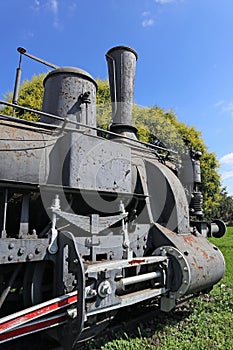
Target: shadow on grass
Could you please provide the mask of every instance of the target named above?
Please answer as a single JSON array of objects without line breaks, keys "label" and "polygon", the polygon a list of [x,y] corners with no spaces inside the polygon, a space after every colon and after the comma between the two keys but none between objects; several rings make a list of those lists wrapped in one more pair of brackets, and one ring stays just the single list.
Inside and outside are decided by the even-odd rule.
[{"label": "shadow on grass", "polygon": [[[123,310],[120,310],[114,319],[108,327],[96,337],[88,341],[83,346],[76,348],[82,350],[98,350],[107,343],[116,340],[121,339],[152,338],[154,334],[162,330],[167,326],[173,326],[189,316],[192,312],[192,308],[189,307],[189,302],[176,307],[176,309],[167,313],[159,310],[158,306],[150,305],[146,305],[137,306]],[[141,316],[145,314],[145,317]]]}]

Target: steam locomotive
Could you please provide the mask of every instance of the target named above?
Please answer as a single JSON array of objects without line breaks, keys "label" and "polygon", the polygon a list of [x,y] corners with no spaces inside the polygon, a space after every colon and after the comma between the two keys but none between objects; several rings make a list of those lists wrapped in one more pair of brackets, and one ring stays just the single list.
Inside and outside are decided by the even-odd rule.
[{"label": "steam locomotive", "polygon": [[[40,115],[40,122],[33,122],[13,117],[15,109],[32,111],[29,107],[19,106],[14,98],[13,103],[1,101],[1,105],[10,105],[13,109],[13,116],[0,114],[1,133],[0,144],[0,306],[0,344],[39,331],[53,338],[66,349],[71,349],[99,332],[115,315],[119,309],[150,299],[159,299],[161,311],[169,311],[176,306],[177,300],[209,290],[222,278],[225,268],[224,258],[219,250],[206,239],[210,236],[221,237],[225,232],[225,225],[221,221],[205,222],[202,218],[200,184],[200,153],[192,150],[180,170],[171,158],[171,149],[139,141],[137,137],[137,130],[132,124],[132,111],[137,53],[131,48],[117,45],[106,53],[112,106],[112,120],[108,130],[100,130],[96,124],[96,82],[90,74],[79,68],[54,66],[45,78],[42,111],[34,111]],[[19,48],[20,55],[27,54],[24,49]],[[19,83],[18,75],[15,94]]]}]

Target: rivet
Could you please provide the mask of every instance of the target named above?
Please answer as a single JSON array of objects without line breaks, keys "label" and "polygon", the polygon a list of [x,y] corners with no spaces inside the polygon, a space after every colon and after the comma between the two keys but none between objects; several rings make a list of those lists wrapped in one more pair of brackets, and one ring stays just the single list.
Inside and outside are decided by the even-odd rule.
[{"label": "rivet", "polygon": [[185,266],[183,270],[185,271],[188,271],[188,268],[186,267]]},{"label": "rivet", "polygon": [[28,260],[31,260],[33,258],[33,254],[31,253],[30,252],[27,256]]},{"label": "rivet", "polygon": [[14,259],[13,255],[9,255],[8,258],[9,261],[12,261]]},{"label": "rivet", "polygon": [[8,247],[9,249],[13,249],[14,247],[14,243],[10,242],[12,243],[9,243]]},{"label": "rivet", "polygon": [[25,248],[21,247],[18,252],[18,255],[23,255],[25,252]]},{"label": "rivet", "polygon": [[42,251],[41,250],[38,246],[35,250],[35,253],[38,254]]}]

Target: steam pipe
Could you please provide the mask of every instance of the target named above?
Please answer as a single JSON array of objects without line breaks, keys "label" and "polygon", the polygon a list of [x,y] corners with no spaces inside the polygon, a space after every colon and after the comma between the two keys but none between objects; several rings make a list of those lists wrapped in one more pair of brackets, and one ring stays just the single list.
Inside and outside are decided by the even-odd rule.
[{"label": "steam pipe", "polygon": [[17,104],[18,100],[19,89],[20,85],[21,75],[22,69],[21,71],[22,55],[20,52],[19,64],[17,69],[16,70],[16,75],[14,89],[13,95],[13,99],[12,99],[14,104]]},{"label": "steam pipe", "polygon": [[54,64],[39,58],[35,56],[28,53],[27,52],[25,48],[19,47],[18,46],[17,51],[24,55],[28,57],[45,65],[55,69],[59,68],[60,67]]},{"label": "steam pipe", "polygon": [[[58,66],[36,57],[26,52],[26,49],[21,47],[18,47],[17,50],[20,54],[19,63],[18,67],[16,70],[16,75],[14,89],[13,94],[13,98],[12,100],[13,104],[17,104],[18,103],[18,99],[20,84],[22,71],[21,67],[22,61],[22,55],[24,55],[41,63],[55,69],[59,67]],[[15,110],[14,108],[13,111],[13,115],[14,117]]]}]

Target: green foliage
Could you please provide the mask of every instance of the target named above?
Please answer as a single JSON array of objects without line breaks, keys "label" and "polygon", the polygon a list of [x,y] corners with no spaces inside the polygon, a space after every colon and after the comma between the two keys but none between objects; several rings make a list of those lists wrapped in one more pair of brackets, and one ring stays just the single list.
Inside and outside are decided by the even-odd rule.
[{"label": "green foliage", "polygon": [[230,225],[233,224],[233,196],[228,195],[228,194],[225,188],[224,187],[221,191],[220,196],[220,202],[219,207],[216,208],[215,215],[216,218],[222,219],[222,220]]},{"label": "green foliage", "polygon": [[[184,152],[186,146],[202,152],[201,162],[202,180],[201,190],[203,195],[203,207],[206,219],[213,218],[213,213],[220,205],[220,197],[221,188],[220,177],[218,173],[219,164],[214,153],[208,151],[201,136],[201,132],[196,130],[194,126],[189,126],[177,120],[176,116],[172,111],[166,112],[157,106],[144,108],[136,106],[134,106],[133,115],[134,122],[139,131],[139,139],[148,142],[166,146],[171,149],[175,150],[179,155]],[[160,143],[157,142],[159,138]]]},{"label": "green foliage", "polygon": [[216,238],[210,238],[211,243],[215,244],[222,252],[224,256],[226,263],[226,270],[223,281],[220,283],[225,283],[225,284],[233,289],[233,265],[232,261],[233,253],[233,227],[227,227],[227,231],[225,235],[220,239]]},{"label": "green foliage", "polygon": [[[98,86],[96,98],[96,105],[97,103],[96,110],[97,126],[102,129],[107,130],[108,126],[110,123],[112,114],[111,111],[111,103],[110,92],[108,82],[107,80],[103,80],[97,79],[96,81]],[[105,137],[106,137],[106,134],[102,134],[104,135],[99,135]]]},{"label": "green foliage", "polygon": [[108,82],[109,81],[105,80],[96,79],[97,85],[98,85],[98,89],[96,99],[96,104],[99,105],[109,104],[111,103],[110,92]]},{"label": "green foliage", "polygon": [[176,150],[182,148],[184,144],[173,123],[174,123],[173,119],[172,112],[169,114],[157,106],[151,107],[140,107],[134,104],[133,113],[133,121],[135,125],[139,130],[138,135],[139,139],[147,142],[154,143],[158,144],[158,139],[160,140],[160,144],[172,149]]},{"label": "green foliage", "polygon": [[[22,84],[19,91],[18,104],[22,106],[37,110],[41,110],[42,105],[43,93],[44,89],[43,85],[43,81],[46,74],[41,74],[36,76],[33,76],[31,80],[25,80]],[[14,116],[20,118],[32,121],[39,121],[39,115],[31,112],[23,111],[20,109],[16,109]],[[12,115],[12,107],[7,107],[2,110],[2,113],[8,115]],[[12,94],[8,94],[7,98],[6,98],[9,103],[12,99]]]}]

